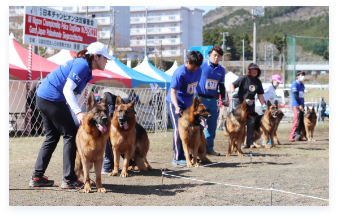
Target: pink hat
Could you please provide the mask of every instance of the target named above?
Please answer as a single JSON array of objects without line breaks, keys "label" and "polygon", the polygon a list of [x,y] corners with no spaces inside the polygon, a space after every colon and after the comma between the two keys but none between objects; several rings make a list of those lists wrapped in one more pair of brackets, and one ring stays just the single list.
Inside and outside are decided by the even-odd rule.
[{"label": "pink hat", "polygon": [[281,82],[281,77],[277,74],[276,74],[272,76],[271,79],[272,80],[276,80],[278,83],[283,84],[282,80]]}]

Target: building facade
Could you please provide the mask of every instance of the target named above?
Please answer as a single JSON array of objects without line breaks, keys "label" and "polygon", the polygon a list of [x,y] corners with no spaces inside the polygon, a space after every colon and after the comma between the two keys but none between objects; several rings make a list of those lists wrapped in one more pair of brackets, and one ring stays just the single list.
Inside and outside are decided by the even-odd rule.
[{"label": "building facade", "polygon": [[[198,9],[179,6],[174,7],[148,7],[146,11],[146,8],[140,8],[130,9],[130,48],[136,48],[145,49],[145,36],[147,39],[147,50],[150,51],[149,58],[153,57],[155,53],[169,59],[175,57],[183,55],[183,50],[187,49],[191,46],[201,46],[203,42],[203,30],[202,13],[205,11]],[[137,59],[137,54],[135,53],[133,59]],[[147,12],[147,20],[146,18],[146,14]],[[146,24],[147,26],[147,32],[146,29]]]},{"label": "building facade", "polygon": [[[111,43],[115,42],[115,46],[121,49],[127,49],[125,59],[134,60],[143,60],[145,48],[145,36],[147,35],[147,53],[149,58],[153,58],[156,51],[158,56],[162,56],[165,58],[172,59],[183,55],[183,50],[188,49],[192,46],[201,46],[203,42],[203,30],[202,13],[205,11],[198,9],[178,6],[168,7],[147,7],[147,33],[145,32],[146,18],[145,16],[146,8],[140,8],[130,9],[130,6],[88,6],[88,15],[94,15],[98,22],[98,40],[105,44],[110,40]],[[85,17],[87,10],[87,6],[48,6],[48,8],[75,14],[81,14]],[[19,14],[23,15],[24,11],[24,6],[11,6],[9,10],[10,12],[10,20]],[[113,31],[110,37],[114,21],[115,19],[115,41]]]}]

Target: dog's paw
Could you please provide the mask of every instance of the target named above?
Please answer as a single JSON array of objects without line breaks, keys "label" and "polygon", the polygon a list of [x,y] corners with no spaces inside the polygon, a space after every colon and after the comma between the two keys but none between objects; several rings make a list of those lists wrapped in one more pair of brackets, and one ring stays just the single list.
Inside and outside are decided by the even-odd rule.
[{"label": "dog's paw", "polygon": [[84,193],[90,193],[91,192],[91,188],[86,188],[86,186],[83,190]]},{"label": "dog's paw", "polygon": [[192,168],[193,167],[191,163],[187,163],[187,167],[190,168]]},{"label": "dog's paw", "polygon": [[121,172],[120,177],[128,177],[128,173],[124,172]]},{"label": "dog's paw", "polygon": [[197,163],[196,163],[192,166],[197,167],[200,165]]},{"label": "dog's paw", "polygon": [[267,145],[265,145],[265,148],[271,148],[271,146]]},{"label": "dog's paw", "polygon": [[228,153],[226,156],[230,156],[232,155]]},{"label": "dog's paw", "polygon": [[114,172],[111,172],[107,175],[110,176],[117,176],[118,174],[118,172],[116,171],[112,171]]},{"label": "dog's paw", "polygon": [[106,189],[102,187],[103,188],[98,188],[97,192],[100,192],[105,193],[106,191]]},{"label": "dog's paw", "polygon": [[316,140],[312,138],[313,139],[309,139],[309,141],[316,141]]},{"label": "dog's paw", "polygon": [[238,157],[242,157],[244,155],[242,153],[238,153]]},{"label": "dog's paw", "polygon": [[128,171],[134,170],[134,167],[133,166],[129,166],[128,169]]},{"label": "dog's paw", "polygon": [[96,183],[92,180],[90,180],[90,185],[94,185]]}]

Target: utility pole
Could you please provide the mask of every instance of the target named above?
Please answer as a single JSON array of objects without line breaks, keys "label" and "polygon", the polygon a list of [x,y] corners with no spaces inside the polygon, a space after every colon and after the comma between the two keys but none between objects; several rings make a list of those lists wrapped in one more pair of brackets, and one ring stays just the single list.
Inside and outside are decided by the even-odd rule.
[{"label": "utility pole", "polygon": [[256,37],[256,24],[257,26],[256,22],[256,18],[257,17],[253,16],[253,63],[257,64],[256,63],[256,40],[257,42]]},{"label": "utility pole", "polygon": [[245,52],[244,43],[245,43],[243,38],[242,43],[242,47],[243,57],[242,56],[243,63],[243,75],[245,75]]},{"label": "utility pole", "polygon": [[225,35],[229,36],[227,35],[229,35],[228,32],[222,32],[219,34],[223,35],[222,43],[223,41],[222,47],[224,54],[223,55],[222,60],[223,66],[224,64],[224,55],[225,55],[227,50],[226,48],[225,41],[226,43]]},{"label": "utility pole", "polygon": [[88,6],[86,6],[86,17],[88,17]]},{"label": "utility pole", "polygon": [[113,23],[111,28],[110,35],[107,47],[109,48],[110,43],[111,39],[111,36],[113,32],[113,38],[114,36],[113,42],[113,46],[115,46],[115,16],[118,12],[119,14],[119,11],[115,12],[114,7],[113,5],[113,12],[112,10],[111,14],[113,17]]},{"label": "utility pole", "polygon": [[271,45],[272,51],[272,76],[274,73],[274,48],[273,44]]},{"label": "utility pole", "polygon": [[266,75],[267,68],[266,63],[266,49],[267,45],[265,45],[265,65],[264,78],[264,84],[266,81],[266,77],[267,73]]},{"label": "utility pole", "polygon": [[145,18],[145,58],[147,55],[147,7],[146,5]]},{"label": "utility pole", "polygon": [[156,43],[155,45],[154,53],[155,59],[155,69],[156,67]]},{"label": "utility pole", "polygon": [[253,28],[253,61],[256,65],[256,50],[257,52],[256,45],[257,41],[256,36],[256,26],[257,28],[256,17],[259,16],[263,16],[264,18],[264,6],[255,6],[252,8],[252,12]]}]

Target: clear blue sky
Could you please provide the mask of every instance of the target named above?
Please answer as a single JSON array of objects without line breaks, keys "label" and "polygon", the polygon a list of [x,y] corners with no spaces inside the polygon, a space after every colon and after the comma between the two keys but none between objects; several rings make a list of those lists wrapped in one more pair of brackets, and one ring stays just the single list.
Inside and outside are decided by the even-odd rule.
[{"label": "clear blue sky", "polygon": [[[220,7],[218,6],[183,6],[186,7],[193,7],[204,10],[205,12],[204,11],[203,15],[207,13],[208,11],[213,10],[217,7]],[[130,6],[130,8],[142,8],[146,6],[144,6]]]}]

